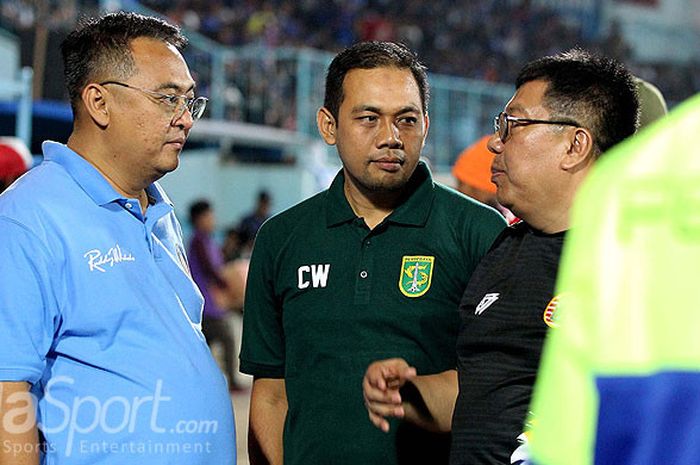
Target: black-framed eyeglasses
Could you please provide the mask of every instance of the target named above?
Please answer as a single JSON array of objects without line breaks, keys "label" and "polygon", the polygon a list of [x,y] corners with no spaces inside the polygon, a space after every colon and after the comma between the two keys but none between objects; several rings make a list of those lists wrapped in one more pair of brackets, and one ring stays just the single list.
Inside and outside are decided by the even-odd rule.
[{"label": "black-framed eyeglasses", "polygon": [[510,125],[513,123],[521,125],[538,124],[561,125],[577,127],[582,127],[574,121],[552,120],[546,120],[523,118],[511,116],[504,112],[500,112],[494,119],[494,132],[497,133],[501,141],[505,142],[509,136],[510,132]]},{"label": "black-framed eyeglasses", "polygon": [[197,120],[201,118],[207,106],[208,99],[202,96],[196,97],[189,97],[185,95],[171,94],[167,94],[142,88],[117,81],[105,81],[98,84],[101,85],[115,85],[139,91],[154,98],[159,102],[171,108],[173,115],[172,121],[179,120],[184,114],[186,110],[189,110],[193,120]]}]

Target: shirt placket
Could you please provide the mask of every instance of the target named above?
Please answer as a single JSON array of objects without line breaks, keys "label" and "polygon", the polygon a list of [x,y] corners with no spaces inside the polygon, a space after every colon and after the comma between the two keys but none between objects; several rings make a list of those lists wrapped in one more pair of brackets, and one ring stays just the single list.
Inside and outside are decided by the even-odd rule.
[{"label": "shirt placket", "polygon": [[360,259],[355,273],[356,278],[354,300],[354,304],[368,304],[371,298],[372,282],[374,278],[374,248],[372,244],[374,236],[374,231],[369,230],[362,219],[358,219],[353,225],[357,230],[359,237],[359,253]]}]

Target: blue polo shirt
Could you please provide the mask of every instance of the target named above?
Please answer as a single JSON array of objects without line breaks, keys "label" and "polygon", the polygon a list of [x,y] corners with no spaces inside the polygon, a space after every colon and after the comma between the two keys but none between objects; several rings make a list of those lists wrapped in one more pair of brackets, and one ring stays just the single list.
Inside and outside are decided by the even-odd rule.
[{"label": "blue polo shirt", "polygon": [[28,381],[36,401],[39,427],[46,441],[42,449],[42,463],[55,465],[70,464],[234,464],[236,456],[233,412],[225,381],[212,357],[201,332],[202,296],[190,276],[179,224],[169,200],[157,182],[147,188],[151,204],[143,216],[138,200],[121,197],[92,165],[64,145],[46,141],[43,147],[45,160],[0,196],[0,381]]}]

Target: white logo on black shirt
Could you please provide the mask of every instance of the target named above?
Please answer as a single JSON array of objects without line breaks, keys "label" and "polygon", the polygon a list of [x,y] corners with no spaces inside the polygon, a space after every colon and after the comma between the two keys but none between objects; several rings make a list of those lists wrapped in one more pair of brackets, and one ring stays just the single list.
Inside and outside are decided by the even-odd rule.
[{"label": "white logo on black shirt", "polygon": [[305,289],[311,286],[314,288],[326,288],[330,269],[330,264],[321,264],[313,265],[304,265],[299,267],[297,272],[298,282],[298,289]]},{"label": "white logo on black shirt", "polygon": [[475,310],[475,315],[480,315],[491,305],[499,299],[500,293],[487,293],[482,299],[477,306]]}]

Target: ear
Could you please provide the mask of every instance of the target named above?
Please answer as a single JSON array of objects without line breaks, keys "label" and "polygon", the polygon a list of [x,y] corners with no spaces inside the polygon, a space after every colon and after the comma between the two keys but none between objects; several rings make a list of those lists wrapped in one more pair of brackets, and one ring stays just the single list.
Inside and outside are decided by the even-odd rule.
[{"label": "ear", "polygon": [[430,120],[427,112],[425,112],[424,117],[424,134],[422,143],[422,147],[424,147],[427,139],[430,124]]},{"label": "ear", "polygon": [[110,121],[109,106],[109,96],[104,87],[94,83],[91,83],[86,86],[81,93],[81,99],[86,112],[95,123],[97,125],[103,128],[107,127]]},{"label": "ear", "polygon": [[321,107],[317,113],[317,125],[319,133],[328,145],[336,145],[336,135],[337,125],[334,117],[326,107]]},{"label": "ear", "polygon": [[562,169],[569,171],[577,170],[586,166],[589,162],[593,161],[595,148],[592,135],[588,129],[576,127],[574,131],[573,137],[570,141],[570,145],[568,150],[562,159],[561,164]]}]

